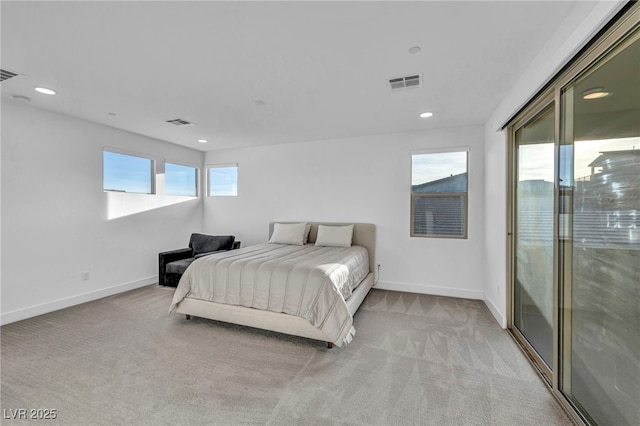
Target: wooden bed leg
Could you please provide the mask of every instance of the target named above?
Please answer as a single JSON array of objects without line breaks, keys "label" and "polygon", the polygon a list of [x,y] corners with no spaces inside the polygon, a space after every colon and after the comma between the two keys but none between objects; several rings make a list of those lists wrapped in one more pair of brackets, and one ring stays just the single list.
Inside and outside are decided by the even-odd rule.
[{"label": "wooden bed leg", "polygon": [[188,314],[185,314],[186,320],[190,320],[191,318],[192,317]]},{"label": "wooden bed leg", "polygon": [[333,348],[333,343],[331,342],[327,342],[327,348],[329,349]]}]

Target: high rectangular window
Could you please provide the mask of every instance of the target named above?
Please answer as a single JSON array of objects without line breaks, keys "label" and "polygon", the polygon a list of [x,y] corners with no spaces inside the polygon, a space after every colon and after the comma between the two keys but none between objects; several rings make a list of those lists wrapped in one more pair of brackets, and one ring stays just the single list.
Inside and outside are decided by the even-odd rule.
[{"label": "high rectangular window", "polygon": [[120,153],[105,150],[103,154],[103,191],[110,191],[147,194],[154,194],[154,163],[152,159],[140,156]]},{"label": "high rectangular window", "polygon": [[237,196],[238,186],[238,167],[235,163],[234,165],[228,165],[210,166],[208,169],[208,196]]},{"label": "high rectangular window", "polygon": [[410,236],[416,237],[467,238],[467,199],[468,175],[467,170],[468,158],[468,150],[441,152],[417,152],[412,154],[411,219],[411,227]]},{"label": "high rectangular window", "polygon": [[198,169],[194,167],[173,163],[165,162],[165,194],[169,195],[186,196],[196,197],[198,193]]}]

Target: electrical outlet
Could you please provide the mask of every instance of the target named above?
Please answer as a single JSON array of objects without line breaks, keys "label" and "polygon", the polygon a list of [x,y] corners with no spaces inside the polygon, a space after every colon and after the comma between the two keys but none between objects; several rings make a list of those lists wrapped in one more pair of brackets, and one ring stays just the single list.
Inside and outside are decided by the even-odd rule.
[{"label": "electrical outlet", "polygon": [[89,271],[85,271],[81,273],[81,278],[84,282],[85,281],[90,279],[90,273]]}]

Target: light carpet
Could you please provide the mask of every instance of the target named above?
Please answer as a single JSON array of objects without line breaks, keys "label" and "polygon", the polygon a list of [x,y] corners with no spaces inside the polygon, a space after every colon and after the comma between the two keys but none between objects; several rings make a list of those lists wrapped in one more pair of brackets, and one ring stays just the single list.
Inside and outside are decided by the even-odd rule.
[{"label": "light carpet", "polygon": [[[187,321],[183,315],[166,313],[173,293],[165,288],[150,286],[1,327],[1,404],[4,424],[125,425],[196,425],[200,424],[313,425],[567,425],[571,423],[506,331],[499,327],[481,301],[377,290],[372,290],[354,318],[357,334],[352,343],[341,348],[326,349],[326,343],[197,318]],[[56,409],[56,420],[7,420],[16,409]]]}]

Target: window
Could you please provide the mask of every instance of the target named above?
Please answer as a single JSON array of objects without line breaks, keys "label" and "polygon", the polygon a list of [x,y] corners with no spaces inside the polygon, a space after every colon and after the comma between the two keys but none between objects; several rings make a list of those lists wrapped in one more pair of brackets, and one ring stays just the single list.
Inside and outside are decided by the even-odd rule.
[{"label": "window", "polygon": [[198,177],[197,168],[173,163],[165,162],[165,194],[170,195],[187,196],[196,197],[198,192],[198,184],[197,186]]},{"label": "window", "polygon": [[467,164],[468,150],[459,151],[439,152],[420,152],[412,154],[411,221],[411,237],[467,238]]},{"label": "window", "polygon": [[110,191],[149,194],[154,194],[154,167],[153,160],[149,158],[104,150],[103,159],[103,187],[104,191]]},{"label": "window", "polygon": [[208,170],[208,196],[237,196],[238,176],[238,169],[237,165],[221,165],[219,166],[210,166]]}]

